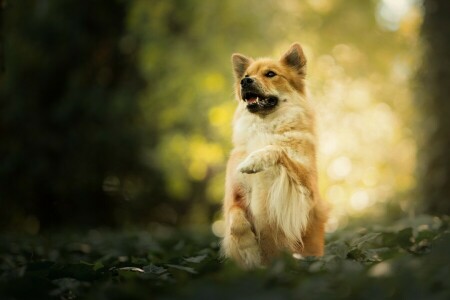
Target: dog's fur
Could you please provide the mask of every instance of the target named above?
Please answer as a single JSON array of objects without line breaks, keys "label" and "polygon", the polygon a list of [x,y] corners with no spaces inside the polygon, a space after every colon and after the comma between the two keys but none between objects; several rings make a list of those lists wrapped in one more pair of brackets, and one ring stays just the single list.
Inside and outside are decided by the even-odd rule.
[{"label": "dog's fur", "polygon": [[306,60],[300,44],[293,44],[280,60],[262,59],[254,60],[240,54],[232,54],[232,60],[236,82],[236,96],[239,103],[235,113],[233,124],[233,149],[227,165],[226,186],[223,210],[225,219],[226,230],[222,245],[224,255],[233,259],[244,268],[250,268],[266,264],[281,251],[285,250],[305,256],[323,256],[324,240],[324,225],[326,221],[327,209],[318,192],[317,183],[315,134],[313,110],[307,98],[305,88]]}]

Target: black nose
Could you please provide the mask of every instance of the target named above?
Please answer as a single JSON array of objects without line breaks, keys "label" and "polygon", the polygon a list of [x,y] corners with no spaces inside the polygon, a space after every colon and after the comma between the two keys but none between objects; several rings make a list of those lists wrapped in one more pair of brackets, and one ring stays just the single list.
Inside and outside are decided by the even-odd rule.
[{"label": "black nose", "polygon": [[249,77],[246,77],[242,79],[240,83],[242,87],[249,87],[254,81],[253,79]]}]

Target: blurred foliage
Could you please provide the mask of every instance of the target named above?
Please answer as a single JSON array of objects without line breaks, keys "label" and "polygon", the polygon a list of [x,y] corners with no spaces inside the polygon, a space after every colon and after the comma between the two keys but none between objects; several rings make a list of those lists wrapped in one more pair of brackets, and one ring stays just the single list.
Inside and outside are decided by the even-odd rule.
[{"label": "blurred foliage", "polygon": [[217,256],[218,245],[217,240],[207,233],[174,230],[166,227],[157,227],[151,232],[118,232],[90,230],[86,235],[55,234],[33,237],[1,236],[0,241],[0,298],[5,299],[235,299],[442,299],[450,298],[449,263],[450,234],[448,218],[441,219],[424,215],[414,219],[402,219],[391,225],[355,228],[337,231],[329,236],[325,256],[321,258],[308,258],[297,260],[287,255],[266,268],[248,272],[240,270],[232,263]]},{"label": "blurred foliage", "polygon": [[[164,176],[166,190],[169,196],[180,200],[180,205],[168,207],[166,202],[160,206],[165,215],[169,211],[180,222],[203,224],[213,219],[220,223],[218,209],[223,193],[224,167],[230,146],[230,124],[235,104],[231,99],[233,91],[229,59],[231,53],[236,51],[257,57],[261,55],[279,56],[293,41],[298,41],[304,46],[309,62],[309,84],[318,113],[320,182],[323,196],[331,202],[333,211],[328,230],[347,224],[349,215],[363,216],[369,214],[377,218],[387,215],[391,218],[415,211],[408,194],[415,185],[414,175],[416,146],[412,125],[415,113],[411,98],[409,78],[415,71],[418,43],[417,35],[421,20],[420,6],[415,1],[403,1],[399,8],[393,1],[284,1],[260,3],[255,1],[210,3],[157,1],[149,8],[145,1],[136,3],[136,10],[131,13],[131,25],[142,39],[141,60],[144,75],[152,85],[142,98],[143,111],[150,115],[146,119],[157,132],[158,140],[156,149],[149,152]],[[192,212],[178,209],[187,200]],[[216,226],[217,235],[221,234],[220,226]],[[171,100],[153,101],[157,98]]]},{"label": "blurred foliage", "polygon": [[140,155],[143,133],[135,123],[139,121],[138,92],[146,85],[136,69],[135,49],[122,47],[125,32],[125,21],[128,4],[122,1],[97,1],[80,5],[79,1],[9,1],[4,11],[5,67],[0,86],[1,114],[0,138],[2,162],[0,166],[0,188],[1,192],[0,223],[18,229],[23,228],[30,232],[37,232],[40,226],[47,227],[63,223],[79,225],[114,224],[120,206],[109,198],[102,189],[103,180],[111,173],[123,176],[132,176],[143,172]]},{"label": "blurred foliage", "polygon": [[415,213],[409,193],[415,186],[416,133],[411,129],[416,113],[412,104],[410,77],[415,71],[419,49],[418,33],[423,13],[418,1],[410,0],[345,0],[270,1],[130,0],[98,1],[87,3],[71,0],[7,1],[3,22],[6,69],[0,79],[0,140],[2,159],[0,167],[0,227],[36,233],[42,228],[64,224],[72,226],[150,224],[156,222],[174,225],[215,223],[215,234],[220,235],[220,203],[223,195],[224,167],[230,147],[231,121],[234,108],[230,54],[240,52],[257,57],[263,55],[279,56],[295,40],[304,46],[309,62],[308,82],[318,113],[320,187],[323,196],[330,201],[333,211],[328,227],[329,232],[347,224],[349,216],[365,216],[396,218],[405,213]]}]

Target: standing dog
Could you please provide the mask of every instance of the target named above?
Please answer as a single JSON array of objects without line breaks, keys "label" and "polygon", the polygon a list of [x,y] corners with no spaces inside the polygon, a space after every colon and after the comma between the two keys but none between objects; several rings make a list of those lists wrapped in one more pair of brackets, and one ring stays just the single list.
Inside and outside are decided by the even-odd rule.
[{"label": "standing dog", "polygon": [[233,121],[233,138],[234,148],[227,164],[226,189],[223,209],[227,229],[221,246],[225,256],[233,258],[241,267],[250,268],[266,264],[281,251],[286,250],[306,256],[323,256],[324,240],[324,225],[326,221],[326,206],[319,196],[317,184],[315,131],[314,126],[314,114],[305,92],[306,59],[300,45],[294,43],[280,60],[262,59],[254,60],[240,54],[232,54],[232,60],[236,82],[236,95],[239,102]]}]

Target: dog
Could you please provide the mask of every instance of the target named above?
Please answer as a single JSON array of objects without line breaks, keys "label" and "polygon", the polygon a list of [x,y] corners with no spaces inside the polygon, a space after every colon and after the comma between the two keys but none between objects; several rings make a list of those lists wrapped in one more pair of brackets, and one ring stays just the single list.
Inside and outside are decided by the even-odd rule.
[{"label": "dog", "polygon": [[312,106],[308,99],[305,85],[306,59],[301,46],[295,42],[279,60],[264,58],[255,60],[238,53],[232,54],[232,63],[234,72],[236,97],[238,102],[233,121],[233,147],[227,165],[223,212],[225,220],[225,233],[221,247],[224,255],[232,259],[239,265],[247,269],[267,265],[279,254],[286,251],[303,256],[322,256],[324,251],[324,229],[327,218],[327,206],[319,195],[317,184],[315,128],[315,117]]}]

